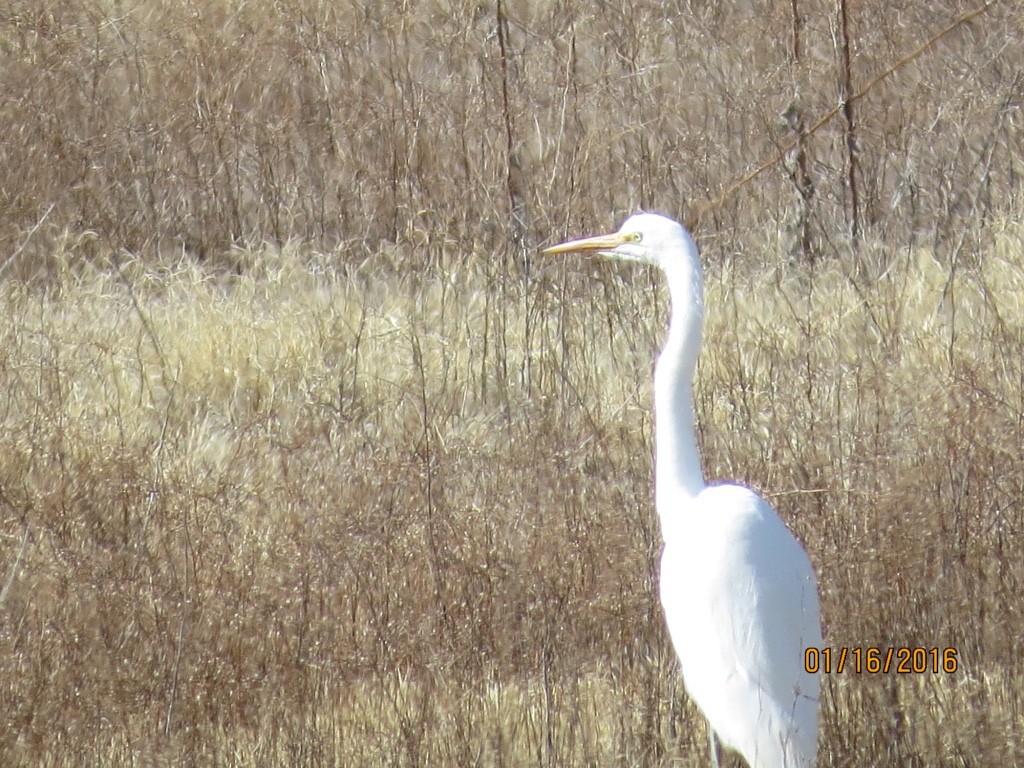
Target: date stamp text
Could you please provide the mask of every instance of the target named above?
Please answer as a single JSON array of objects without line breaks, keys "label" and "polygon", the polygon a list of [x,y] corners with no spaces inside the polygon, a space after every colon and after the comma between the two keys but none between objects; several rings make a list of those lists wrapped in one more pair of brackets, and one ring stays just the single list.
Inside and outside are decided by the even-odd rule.
[{"label": "date stamp text", "polygon": [[813,674],[850,672],[874,674],[886,674],[893,672],[897,674],[954,673],[958,670],[957,650],[953,648],[895,647],[884,648],[872,647],[825,647],[821,648],[811,647],[806,649],[804,663],[806,672]]}]

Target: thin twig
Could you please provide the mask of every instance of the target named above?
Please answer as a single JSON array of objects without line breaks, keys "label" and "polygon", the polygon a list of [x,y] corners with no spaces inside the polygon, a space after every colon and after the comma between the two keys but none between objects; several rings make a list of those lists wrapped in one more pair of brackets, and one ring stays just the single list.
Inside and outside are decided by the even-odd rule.
[{"label": "thin twig", "polygon": [[27,234],[20,246],[14,251],[0,267],[0,278],[4,273],[17,259],[25,249],[32,237],[45,221],[56,205],[56,203],[52,203],[43,214],[41,218],[36,223]]},{"label": "thin twig", "polygon": [[13,565],[10,573],[2,591],[0,591],[0,607],[4,604],[9,591],[14,581],[22,558],[26,549],[29,537],[30,528],[26,525],[21,547]]},{"label": "thin twig", "polygon": [[847,0],[837,0],[837,7],[840,47],[841,77],[841,104],[845,122],[845,136],[847,187],[850,195],[850,234],[853,251],[857,253],[860,234],[860,214],[859,193],[857,183],[857,125],[854,111],[853,100],[848,96],[853,92],[850,56],[849,18]]}]

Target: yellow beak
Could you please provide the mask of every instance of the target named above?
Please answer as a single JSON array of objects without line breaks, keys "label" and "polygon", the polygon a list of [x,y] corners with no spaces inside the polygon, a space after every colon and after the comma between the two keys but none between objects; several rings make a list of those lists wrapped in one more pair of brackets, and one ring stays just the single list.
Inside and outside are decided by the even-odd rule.
[{"label": "yellow beak", "polygon": [[628,240],[628,235],[617,232],[613,233],[575,240],[552,246],[543,250],[544,254],[549,255],[578,252],[604,252],[613,250]]}]

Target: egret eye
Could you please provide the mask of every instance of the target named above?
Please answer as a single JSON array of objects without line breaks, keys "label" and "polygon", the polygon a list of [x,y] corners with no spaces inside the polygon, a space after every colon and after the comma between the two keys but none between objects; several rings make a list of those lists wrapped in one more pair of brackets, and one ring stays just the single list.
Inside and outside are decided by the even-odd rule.
[{"label": "egret eye", "polygon": [[629,238],[630,242],[638,243],[642,241],[643,237],[642,233],[638,231],[630,233]]}]

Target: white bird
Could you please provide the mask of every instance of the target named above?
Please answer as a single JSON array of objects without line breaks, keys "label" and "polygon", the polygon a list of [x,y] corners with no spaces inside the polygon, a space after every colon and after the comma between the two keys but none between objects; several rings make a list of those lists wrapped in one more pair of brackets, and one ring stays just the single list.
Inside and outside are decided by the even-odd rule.
[{"label": "white bird", "polygon": [[703,313],[702,272],[696,245],[687,231],[677,222],[655,214],[637,214],[628,219],[618,232],[569,242],[546,249],[544,253],[595,252],[607,257],[657,266],[668,280],[672,311],[668,336],[657,362],[654,379],[656,457],[655,498],[664,542],[660,578],[660,596],[669,632],[679,658],[686,691],[708,719],[712,763],[718,767],[718,740],[744,757],[750,768],[810,768],[816,763],[819,680],[805,669],[805,649],[822,646],[817,585],[809,556],[769,504],[750,489],[733,484],[706,486],[696,444],[693,404],[693,380],[702,337]]}]

